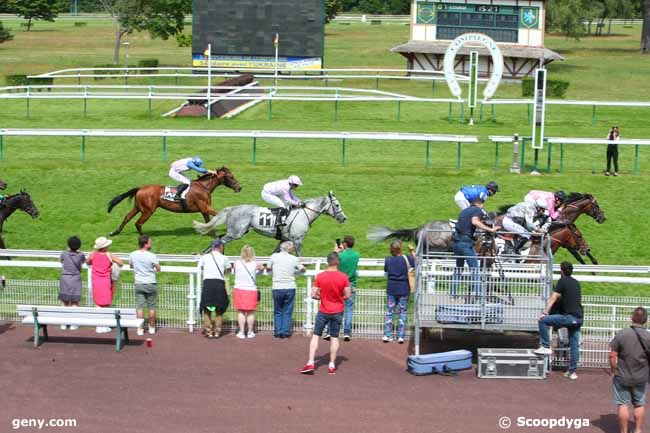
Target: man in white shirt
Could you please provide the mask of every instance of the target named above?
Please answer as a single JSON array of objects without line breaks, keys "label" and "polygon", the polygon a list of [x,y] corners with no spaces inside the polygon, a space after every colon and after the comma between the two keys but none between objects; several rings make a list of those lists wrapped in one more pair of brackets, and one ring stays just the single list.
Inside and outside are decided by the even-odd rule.
[{"label": "man in white shirt", "polygon": [[273,254],[265,265],[267,270],[271,271],[273,275],[272,282],[272,291],[274,303],[274,337],[279,338],[286,338],[290,337],[292,326],[292,318],[296,288],[296,274],[306,272],[305,267],[300,263],[299,258],[289,253],[294,252],[294,244],[290,241],[285,241],[280,246],[280,252]]},{"label": "man in white shirt", "polygon": [[[155,334],[155,313],[157,294],[156,272],[159,272],[161,268],[157,258],[151,251],[152,245],[152,241],[150,237],[146,235],[139,236],[139,245],[140,249],[131,253],[129,257],[129,263],[134,272],[134,278],[135,294],[137,306],[137,318],[143,318],[145,304],[148,308],[149,328],[149,334]],[[140,336],[144,335],[144,328],[138,328],[137,332]]]}]

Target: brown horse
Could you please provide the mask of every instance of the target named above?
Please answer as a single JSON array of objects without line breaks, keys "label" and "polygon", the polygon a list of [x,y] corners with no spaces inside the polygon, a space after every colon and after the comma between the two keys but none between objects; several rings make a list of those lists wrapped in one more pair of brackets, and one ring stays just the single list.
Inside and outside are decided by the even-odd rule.
[{"label": "brown horse", "polygon": [[17,210],[21,210],[29,214],[32,218],[36,218],[39,216],[39,212],[32,200],[29,194],[26,191],[22,190],[19,194],[5,196],[5,199],[0,207],[0,248],[4,249],[6,247],[1,235],[4,222]]},{"label": "brown horse", "polygon": [[136,197],[133,209],[127,214],[118,228],[109,235],[114,236],[120,233],[128,222],[139,213],[142,213],[135,225],[139,234],[143,235],[142,228],[143,224],[148,220],[159,207],[172,212],[181,213],[201,213],[206,222],[219,213],[211,207],[212,193],[217,186],[224,185],[237,192],[241,192],[241,186],[228,167],[222,167],[216,170],[216,174],[207,173],[191,182],[190,190],[185,199],[185,206],[179,202],[162,199],[165,189],[165,185],[146,185],[134,188],[113,198],[108,204],[108,213],[118,204],[127,197],[131,198]]},{"label": "brown horse", "polygon": [[558,219],[567,221],[574,223],[580,215],[585,214],[593,218],[598,224],[602,224],[606,219],[605,215],[595,198],[591,194],[571,193],[566,201],[559,211],[560,215]]}]

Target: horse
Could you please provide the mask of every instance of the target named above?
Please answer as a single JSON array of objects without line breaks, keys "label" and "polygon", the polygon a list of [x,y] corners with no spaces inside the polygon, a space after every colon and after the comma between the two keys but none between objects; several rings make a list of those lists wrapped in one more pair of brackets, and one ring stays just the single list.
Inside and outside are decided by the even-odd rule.
[{"label": "horse", "polygon": [[25,190],[21,190],[19,194],[11,195],[7,195],[0,208],[0,248],[5,249],[6,247],[1,235],[4,222],[17,210],[21,210],[25,212],[34,219],[39,216],[39,212],[32,200],[30,196]]},{"label": "horse", "polygon": [[216,227],[225,223],[227,228],[225,235],[220,236],[221,241],[226,243],[239,239],[251,230],[268,237],[274,237],[280,241],[273,252],[279,251],[280,244],[284,241],[292,241],[295,246],[297,255],[301,256],[302,243],[309,229],[317,218],[322,214],[326,214],[334,218],[337,222],[342,223],[347,219],[336,196],[330,191],[327,196],[310,199],[304,202],[304,206],[293,208],[286,219],[286,225],[276,228],[277,213],[273,210],[255,205],[242,205],[224,208],[206,224],[194,220],[193,227],[199,234],[207,234],[214,231]]},{"label": "horse", "polygon": [[434,220],[415,228],[401,229],[393,229],[386,226],[371,226],[367,234],[367,239],[372,242],[377,243],[381,242],[387,239],[399,239],[403,241],[419,242],[422,234],[423,243],[422,247],[431,252],[450,252],[453,241],[453,234],[449,221],[440,221]]},{"label": "horse", "polygon": [[581,214],[586,214],[593,218],[598,224],[602,224],[605,222],[606,218],[596,199],[591,195],[572,192],[569,196],[564,204],[559,211],[560,215],[559,220],[565,220],[574,223]]},{"label": "horse", "polygon": [[185,199],[185,203],[163,199],[165,185],[146,185],[134,188],[111,199],[108,205],[108,213],[125,198],[135,198],[134,207],[124,218],[121,224],[115,231],[111,232],[110,236],[118,235],[129,221],[139,213],[142,214],[135,224],[138,234],[143,235],[142,227],[159,207],[172,212],[181,213],[201,213],[206,223],[212,217],[216,216],[217,212],[211,207],[212,193],[215,188],[223,184],[238,193],[242,188],[228,167],[222,167],[215,170],[217,174],[207,173],[192,181],[190,189]]}]

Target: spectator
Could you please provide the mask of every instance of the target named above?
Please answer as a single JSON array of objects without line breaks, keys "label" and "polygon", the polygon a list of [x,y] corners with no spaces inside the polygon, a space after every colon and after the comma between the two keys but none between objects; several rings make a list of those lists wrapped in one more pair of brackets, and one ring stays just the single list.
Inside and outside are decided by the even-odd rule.
[{"label": "spectator", "polygon": [[619,165],[618,164],[618,142],[620,139],[620,131],[618,126],[613,126],[608,134],[607,139],[609,142],[607,146],[607,166],[605,174],[606,176],[610,176],[611,166],[613,161],[614,169],[613,176],[618,176]]},{"label": "spectator", "polygon": [[387,278],[387,310],[385,318],[384,335],[382,339],[384,343],[393,342],[393,318],[396,311],[399,313],[399,322],[397,331],[398,343],[403,345],[407,318],[407,311],[410,292],[408,277],[408,273],[409,269],[415,267],[415,248],[411,245],[408,246],[411,255],[406,256],[402,255],[402,244],[400,240],[393,240],[390,246],[390,250],[391,256],[385,258],[384,271]]},{"label": "spectator", "polygon": [[[134,281],[137,310],[136,314],[138,318],[144,318],[144,307],[147,306],[148,310],[149,334],[155,334],[156,303],[157,293],[156,272],[159,272],[161,268],[156,255],[151,252],[152,244],[151,238],[147,235],[141,235],[138,241],[139,249],[131,253],[129,257],[129,263],[133,269],[134,273]],[[139,327],[136,333],[141,336],[144,335],[144,327]]]},{"label": "spectator", "polygon": [[[539,320],[540,347],[534,352],[543,355],[551,355],[549,327],[567,328],[569,336],[570,358],[569,369],[563,376],[573,380],[578,378],[576,371],[579,359],[580,329],[583,323],[583,308],[581,302],[581,290],[579,282],[571,277],[573,270],[572,264],[568,262],[561,262],[561,276]],[[548,314],[558,298],[560,299],[560,314]]]},{"label": "spectator", "polygon": [[[342,244],[337,243],[333,250],[339,254],[339,262],[338,270],[346,274],[349,280],[351,288],[351,296],[345,300],[345,307],[343,319],[343,337],[344,341],[350,341],[351,337],[353,309],[356,291],[357,279],[357,268],[360,257],[360,253],[353,249],[355,242],[355,237],[349,236],[345,236]],[[330,335],[329,332],[324,335],[324,339],[329,340]]]},{"label": "spectator", "polygon": [[[96,306],[101,307],[108,307],[112,304],[112,300],[115,288],[115,282],[111,278],[111,273],[113,262],[122,267],[123,262],[120,258],[115,256],[108,252],[108,248],[113,241],[102,236],[95,240],[94,249],[85,262],[92,267],[91,274],[92,289],[93,299]],[[110,327],[96,327],[96,333],[105,333],[111,331]]]},{"label": "spectator", "polygon": [[482,218],[486,215],[483,209],[484,201],[481,197],[472,199],[470,207],[466,208],[460,212],[453,237],[453,251],[456,256],[456,265],[452,279],[450,294],[455,299],[458,295],[458,290],[465,262],[467,262],[469,268],[472,276],[472,291],[474,296],[478,296],[482,295],[480,281],[478,260],[476,258],[477,254],[474,248],[474,234],[477,227],[493,233],[497,231],[498,227],[490,227],[482,222]]},{"label": "spectator", "polygon": [[223,315],[229,306],[229,301],[225,286],[225,271],[230,267],[230,263],[227,257],[223,255],[223,244],[219,238],[212,242],[210,251],[200,258],[199,265],[203,272],[203,286],[201,294],[200,311],[203,317],[204,323],[204,335],[208,338],[218,338],[221,334],[223,323]]},{"label": "spectator", "polygon": [[[253,247],[249,245],[245,245],[241,251],[241,259],[234,263],[235,283],[233,293],[233,304],[238,313],[239,332],[235,335],[241,339],[255,337],[254,328],[255,311],[259,300],[259,292],[256,286],[256,274],[263,270],[263,266],[255,261],[255,252]],[[246,325],[248,329],[246,333]]]},{"label": "spectator", "polygon": [[331,338],[330,349],[330,361],[328,367],[328,374],[336,374],[336,359],[339,346],[339,336],[344,308],[344,300],[351,296],[350,283],[346,274],[338,270],[339,256],[337,252],[330,252],[327,257],[328,268],[316,276],[312,290],[312,299],[320,300],[319,310],[317,314],[313,334],[310,341],[308,362],[299,373],[306,374],[312,374],[315,370],[315,355],[318,348],[319,340],[325,327],[328,326]]},{"label": "spectator", "polygon": [[274,338],[289,338],[292,327],[292,318],[296,288],[296,282],[295,278],[296,274],[305,272],[305,267],[301,265],[298,258],[290,254],[294,249],[294,244],[290,241],[285,241],[280,244],[280,252],[273,254],[266,264],[267,269],[271,271],[273,275],[272,280],[272,289],[274,305]]},{"label": "spectator", "polygon": [[609,358],[611,370],[613,376],[613,398],[618,407],[618,415],[621,433],[628,433],[629,412],[628,405],[632,404],[635,423],[635,431],[640,433],[642,429],[646,391],[649,373],[649,363],[646,350],[650,347],[650,334],[645,327],[648,317],[647,311],[641,307],[637,307],[631,317],[631,327],[620,330],[610,344],[610,353]]},{"label": "spectator", "polygon": [[[83,265],[86,259],[84,254],[79,251],[81,245],[81,241],[77,236],[73,236],[68,239],[67,244],[69,249],[61,253],[60,260],[62,264],[62,270],[60,280],[60,289],[59,298],[62,302],[64,306],[79,306],[82,288],[81,271]],[[78,325],[70,325],[70,330],[78,330]],[[60,326],[62,330],[68,329],[66,324]]]}]

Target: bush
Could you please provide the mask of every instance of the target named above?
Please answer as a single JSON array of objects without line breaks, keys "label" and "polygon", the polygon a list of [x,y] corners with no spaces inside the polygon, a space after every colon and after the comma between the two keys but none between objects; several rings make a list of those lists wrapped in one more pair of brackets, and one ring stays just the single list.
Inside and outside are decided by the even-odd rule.
[{"label": "bush", "polygon": [[[40,77],[38,78],[27,78],[28,84],[31,85],[45,86],[49,85],[53,85],[54,81],[54,77]],[[46,89],[49,91],[52,89]],[[43,89],[39,89],[39,91],[41,90]]]},{"label": "bush", "polygon": [[26,75],[22,74],[15,74],[13,75],[9,75],[5,76],[5,80],[6,86],[22,86],[27,85],[30,83],[29,82]]},{"label": "bush", "polygon": [[[159,60],[157,59],[145,59],[138,61],[138,67],[141,68],[157,68],[159,65]],[[139,71],[141,75],[142,74],[153,74],[157,73],[157,71],[153,71],[143,70],[144,71]]]},{"label": "bush", "polygon": [[2,22],[0,22],[0,43],[7,41],[9,41],[13,39],[13,35],[7,30],[3,28]]},{"label": "bush", "polygon": [[[102,70],[105,68],[113,68],[118,67],[118,65],[110,64],[99,64],[101,65],[96,65],[93,67],[98,69],[94,70],[94,74],[98,74],[107,75],[118,74],[122,72],[120,71],[114,71]],[[107,78],[105,77],[95,77],[95,80],[101,80]]]},{"label": "bush", "polygon": [[74,27],[83,27],[87,26],[87,23],[85,22],[74,22]]},{"label": "bush", "polygon": [[176,36],[177,43],[179,47],[190,47],[192,44],[192,35],[190,34],[178,33]]},{"label": "bush", "polygon": [[[556,80],[547,80],[546,96],[551,97],[564,98],[568,89],[570,84],[568,81]],[[534,97],[534,90],[535,80],[529,77],[522,80],[522,96],[527,97]]]}]

